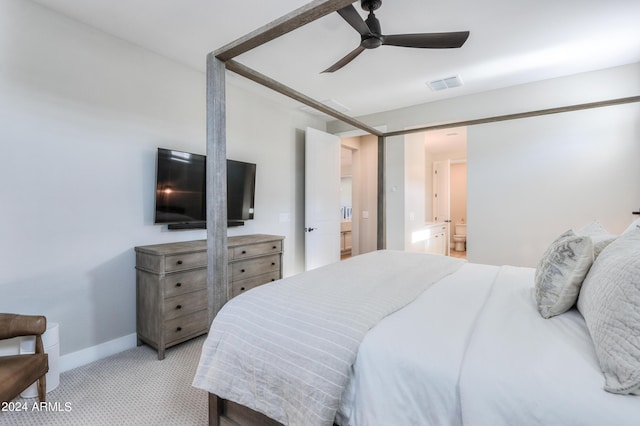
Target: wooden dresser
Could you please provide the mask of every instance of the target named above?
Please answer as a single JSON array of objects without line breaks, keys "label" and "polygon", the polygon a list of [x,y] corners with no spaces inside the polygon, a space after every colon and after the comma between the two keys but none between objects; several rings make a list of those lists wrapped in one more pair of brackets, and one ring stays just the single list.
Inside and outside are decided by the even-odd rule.
[{"label": "wooden dresser", "polygon": [[[138,344],[147,343],[158,351],[158,359],[164,359],[165,349],[208,332],[209,324],[207,280],[207,253],[206,240],[198,240],[136,247],[137,337]],[[283,237],[271,235],[247,235],[228,238],[228,299],[259,285],[282,278],[282,267]]]},{"label": "wooden dresser", "polygon": [[252,288],[282,278],[282,271],[283,237],[279,236],[259,234],[233,237],[228,238],[228,300]]}]

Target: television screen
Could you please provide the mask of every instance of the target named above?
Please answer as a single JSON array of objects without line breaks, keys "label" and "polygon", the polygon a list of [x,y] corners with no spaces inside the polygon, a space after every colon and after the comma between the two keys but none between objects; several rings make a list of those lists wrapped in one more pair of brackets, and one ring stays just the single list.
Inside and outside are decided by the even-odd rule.
[{"label": "television screen", "polygon": [[206,175],[206,156],[173,150],[158,148],[157,165],[157,176],[155,206],[155,223],[160,224],[206,222],[206,193],[205,189]]},{"label": "television screen", "polygon": [[[181,229],[204,228],[206,224],[206,156],[181,151],[158,148],[156,177],[155,218],[155,224],[169,224],[170,229]],[[227,213],[229,226],[236,226],[243,225],[245,220],[254,219],[254,205],[256,166],[255,164],[231,160],[227,160]]]},{"label": "television screen", "polygon": [[253,219],[254,215],[255,179],[256,173],[256,164],[249,163],[232,160],[227,160],[227,218],[230,223]]}]

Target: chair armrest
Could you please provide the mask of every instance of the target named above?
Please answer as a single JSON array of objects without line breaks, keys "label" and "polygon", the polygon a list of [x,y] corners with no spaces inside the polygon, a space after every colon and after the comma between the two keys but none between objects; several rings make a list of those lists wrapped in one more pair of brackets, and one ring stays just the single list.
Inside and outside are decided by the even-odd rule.
[{"label": "chair armrest", "polygon": [[24,315],[0,313],[0,339],[7,339],[22,336],[29,336],[33,335],[40,337],[46,330],[46,316],[38,316]]}]

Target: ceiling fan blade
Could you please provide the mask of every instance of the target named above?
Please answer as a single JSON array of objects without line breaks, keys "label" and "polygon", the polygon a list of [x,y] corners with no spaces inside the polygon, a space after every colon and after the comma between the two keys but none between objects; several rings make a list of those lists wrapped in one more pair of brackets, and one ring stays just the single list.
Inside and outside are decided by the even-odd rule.
[{"label": "ceiling fan blade", "polygon": [[361,53],[366,49],[362,46],[358,46],[358,47],[330,67],[321,73],[330,73],[336,71],[340,69],[346,65],[354,59]]},{"label": "ceiling fan blade", "polygon": [[460,32],[433,33],[417,34],[387,35],[381,36],[382,45],[386,45],[417,48],[459,48],[465,43],[469,35],[469,31],[464,31]]},{"label": "ceiling fan blade", "polygon": [[352,4],[343,8],[338,10],[337,13],[348,23],[361,35],[369,35],[371,32],[369,28]]}]

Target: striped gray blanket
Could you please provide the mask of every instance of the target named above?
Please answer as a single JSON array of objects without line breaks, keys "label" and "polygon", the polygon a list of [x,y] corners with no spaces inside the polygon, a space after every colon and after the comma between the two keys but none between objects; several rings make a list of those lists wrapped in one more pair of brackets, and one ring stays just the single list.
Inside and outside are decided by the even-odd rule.
[{"label": "striped gray blanket", "polygon": [[193,385],[262,413],[284,424],[293,425],[332,425],[360,343],[366,333],[383,318],[408,304],[434,283],[462,267],[463,260],[440,256],[394,251],[376,251],[259,287],[229,301],[216,316],[204,345]]}]

